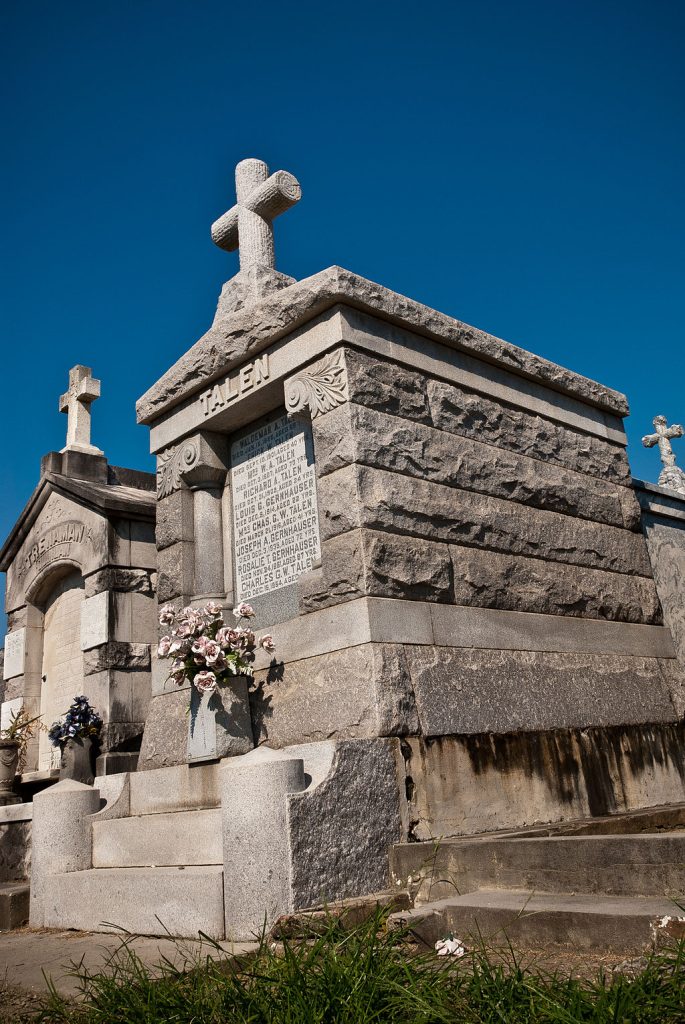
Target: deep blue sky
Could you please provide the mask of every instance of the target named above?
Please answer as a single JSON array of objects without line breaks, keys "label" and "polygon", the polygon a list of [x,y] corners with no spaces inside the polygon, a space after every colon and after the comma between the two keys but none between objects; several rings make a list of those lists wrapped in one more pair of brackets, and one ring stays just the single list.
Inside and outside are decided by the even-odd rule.
[{"label": "deep blue sky", "polygon": [[56,410],[71,364],[86,362],[103,381],[103,398],[94,405],[94,440],[114,463],[152,469],[146,428],[135,426],[134,401],[208,328],[221,284],[237,270],[237,258],[212,246],[208,227],[234,200],[233,169],[237,160],[254,155],[298,175],[304,200],[277,222],[277,266],[300,279],[336,263],[627,393],[633,474],[656,480],[659,458],[638,444],[657,411],[683,421],[685,174],[685,2],[671,0],[372,3],[236,3],[229,0],[4,1],[0,5],[3,149],[0,176],[5,265],[0,280],[5,443],[0,531],[5,536],[38,479],[40,454],[63,446],[67,419]]}]

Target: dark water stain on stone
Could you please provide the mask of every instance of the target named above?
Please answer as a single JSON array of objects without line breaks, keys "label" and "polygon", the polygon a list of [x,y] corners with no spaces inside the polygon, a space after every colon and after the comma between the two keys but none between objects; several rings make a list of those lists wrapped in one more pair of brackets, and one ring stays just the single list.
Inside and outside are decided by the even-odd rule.
[{"label": "dark water stain on stone", "polygon": [[485,734],[454,738],[437,738],[425,741],[427,746],[458,742],[466,748],[475,776],[488,772],[509,773],[518,771],[541,779],[563,804],[571,804],[586,797],[591,815],[610,814],[625,804],[629,789],[629,782],[656,768],[678,772],[681,782],[685,782],[685,726],[681,723],[647,726],[623,726],[578,730],[555,730],[543,733]]}]

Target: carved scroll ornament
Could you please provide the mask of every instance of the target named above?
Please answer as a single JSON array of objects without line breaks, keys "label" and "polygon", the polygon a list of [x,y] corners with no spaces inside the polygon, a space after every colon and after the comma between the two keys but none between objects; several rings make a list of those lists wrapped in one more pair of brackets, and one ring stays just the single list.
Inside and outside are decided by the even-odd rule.
[{"label": "carved scroll ornament", "polygon": [[194,466],[198,458],[198,447],[195,440],[181,442],[176,448],[172,447],[165,450],[158,455],[157,480],[157,495],[160,499],[166,497],[181,487],[181,474]]},{"label": "carved scroll ornament", "polygon": [[287,411],[291,416],[308,410],[312,418],[329,411],[348,400],[347,375],[341,348],[324,357],[286,382],[285,389],[285,403]]}]

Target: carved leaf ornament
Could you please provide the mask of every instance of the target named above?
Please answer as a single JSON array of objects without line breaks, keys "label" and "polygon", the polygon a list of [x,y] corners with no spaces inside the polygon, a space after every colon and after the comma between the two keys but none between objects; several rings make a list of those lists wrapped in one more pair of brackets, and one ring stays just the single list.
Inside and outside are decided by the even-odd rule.
[{"label": "carved leaf ornament", "polygon": [[158,458],[157,479],[157,490],[158,498],[164,498],[180,488],[181,484],[181,473],[193,467],[199,456],[197,445],[194,441],[186,441],[174,448],[169,448],[159,454]]},{"label": "carved leaf ornament", "polygon": [[287,411],[290,415],[303,411],[307,406],[312,418],[331,410],[348,400],[346,371],[343,359],[343,353],[341,349],[326,356],[289,380],[286,385],[285,402]]}]

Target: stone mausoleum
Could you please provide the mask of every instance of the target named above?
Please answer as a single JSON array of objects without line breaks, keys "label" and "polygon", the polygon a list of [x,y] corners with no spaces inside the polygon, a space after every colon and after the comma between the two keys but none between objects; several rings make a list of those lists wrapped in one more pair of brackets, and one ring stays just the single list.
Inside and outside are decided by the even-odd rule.
[{"label": "stone mausoleum", "polygon": [[[3,728],[22,704],[48,726],[65,713],[75,694],[86,693],[104,720],[98,771],[104,775],[135,768],[150,697],[150,649],[156,623],[154,522],[155,518],[154,475],[109,465],[105,455],[90,442],[90,405],[100,394],[100,382],[92,378],[90,368],[76,365],[69,374],[69,390],[60,398],[60,409],[68,414],[67,444],[60,452],[51,452],[42,459],[39,483],[0,552],[0,567],[7,575],[5,604],[9,631],[5,639],[4,690],[1,708]],[[52,748],[44,729],[31,742],[21,783],[29,789],[57,776],[59,768],[59,749]]]},{"label": "stone mausoleum", "polygon": [[[159,604],[252,603],[258,629],[273,633],[276,653],[260,652],[249,696],[249,752],[218,759],[189,746],[188,688],[168,680],[168,662],[152,658],[150,699],[136,771],[101,776],[92,788],[65,781],[35,797],[31,924],[91,929],[106,921],[140,932],[246,938],[285,911],[387,888],[390,850],[410,849],[423,841],[589,819],[684,801],[685,493],[632,481],[626,451],[624,395],[335,266],[299,282],[275,270],[272,221],[301,198],[294,176],[247,159],[236,170],[237,203],[212,226],[217,246],[240,253],[240,271],[224,285],[211,328],[141,397],[136,410],[157,458],[156,536]],[[97,563],[69,563],[85,580],[85,602],[116,602],[118,590],[138,600],[134,581],[154,567],[148,533],[154,512],[144,485],[137,483],[122,549],[106,496],[133,486],[93,456],[103,477],[77,486],[99,489],[103,533]],[[133,658],[140,644],[156,644],[157,631],[111,636],[101,611],[84,617],[87,660],[116,684],[118,644]],[[39,629],[46,614],[42,567],[22,584],[8,576],[12,628]],[[24,565],[37,543],[17,537],[5,548],[4,565]],[[59,830],[65,814],[81,821],[80,830]],[[63,465],[60,476],[74,489],[76,474]],[[52,462],[40,487],[54,488]],[[127,664],[127,681],[148,667]],[[93,629],[105,647],[89,646]]]}]

